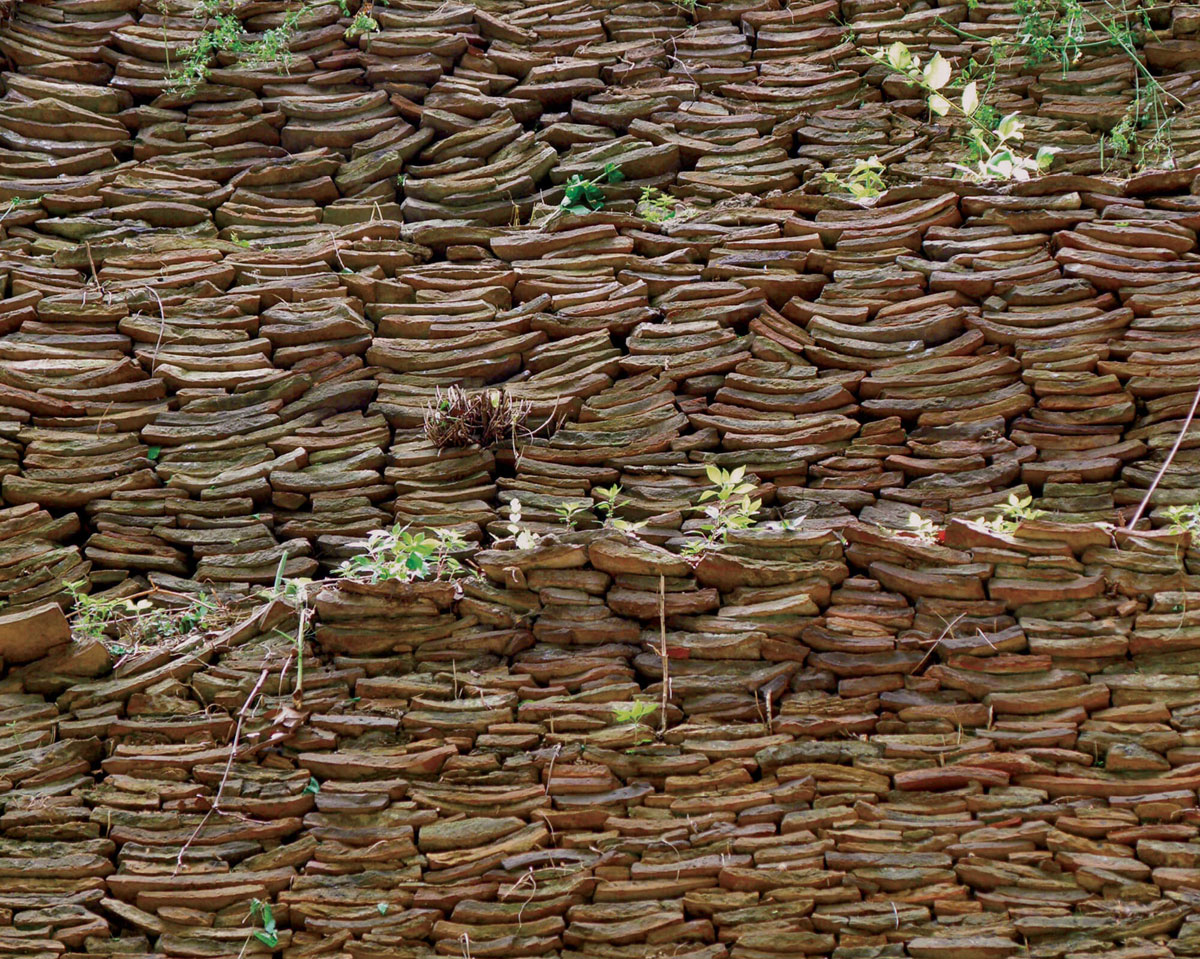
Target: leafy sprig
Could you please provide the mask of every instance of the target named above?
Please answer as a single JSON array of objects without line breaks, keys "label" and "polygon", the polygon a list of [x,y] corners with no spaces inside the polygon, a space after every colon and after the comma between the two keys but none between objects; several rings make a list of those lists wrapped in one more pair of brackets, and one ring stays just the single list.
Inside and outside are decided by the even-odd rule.
[{"label": "leafy sprig", "polygon": [[614,185],[625,180],[625,176],[616,164],[610,162],[606,164],[603,172],[592,179],[585,180],[577,174],[571,176],[565,185],[563,198],[559,208],[566,212],[578,215],[582,215],[602,209],[605,204],[605,196],[601,185],[601,181]]}]

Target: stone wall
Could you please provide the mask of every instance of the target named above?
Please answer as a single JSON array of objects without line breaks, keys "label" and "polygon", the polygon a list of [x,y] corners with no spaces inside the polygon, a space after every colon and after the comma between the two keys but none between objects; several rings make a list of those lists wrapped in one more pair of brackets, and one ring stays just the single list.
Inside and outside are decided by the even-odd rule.
[{"label": "stone wall", "polygon": [[855,522],[835,532],[748,530],[697,564],[610,530],[549,536],[530,550],[483,550],[473,558],[484,575],[455,582],[323,586],[299,659],[295,608],[275,601],[219,633],[202,632],[112,657],[98,641],[69,634],[56,605],[0,618],[0,645],[8,664],[2,685],[0,954],[50,959],[68,955],[239,956],[271,953],[254,900],[270,903],[274,942],[284,956],[389,959],[438,955],[603,957],[956,956],[974,949],[989,954],[1191,956],[1196,938],[1200,683],[1197,599],[1187,537],[1030,522],[1015,536],[954,520],[940,545]]}]

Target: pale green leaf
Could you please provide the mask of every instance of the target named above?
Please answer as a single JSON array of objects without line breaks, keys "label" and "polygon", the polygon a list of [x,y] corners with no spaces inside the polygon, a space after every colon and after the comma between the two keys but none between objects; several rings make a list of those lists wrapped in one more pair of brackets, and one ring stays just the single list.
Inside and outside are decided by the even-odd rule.
[{"label": "pale green leaf", "polygon": [[911,55],[907,47],[902,42],[896,41],[888,48],[886,56],[888,63],[897,70],[905,70],[911,63]]},{"label": "pale green leaf", "polygon": [[1003,140],[1014,139],[1021,139],[1024,125],[1017,114],[1009,114],[1002,119],[996,131],[998,136]]},{"label": "pale green leaf", "polygon": [[979,100],[976,82],[972,81],[964,88],[961,101],[962,110],[968,116],[972,116],[979,107]]},{"label": "pale green leaf", "polygon": [[923,71],[924,78],[929,87],[935,90],[939,90],[949,82],[951,74],[950,64],[938,52],[933,57],[925,67]]}]

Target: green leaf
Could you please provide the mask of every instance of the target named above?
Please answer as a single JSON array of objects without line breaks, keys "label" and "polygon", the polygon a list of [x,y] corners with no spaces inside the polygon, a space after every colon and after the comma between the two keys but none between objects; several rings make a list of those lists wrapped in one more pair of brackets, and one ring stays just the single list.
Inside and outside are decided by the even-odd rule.
[{"label": "green leaf", "polygon": [[622,171],[613,163],[607,163],[605,166],[605,177],[608,182],[614,184],[624,181],[626,178]]},{"label": "green leaf", "polygon": [[564,198],[561,205],[565,207],[578,203],[584,197],[585,182],[577,175],[572,175],[567,182],[564,189]]},{"label": "green leaf", "polygon": [[892,44],[887,50],[886,59],[891,66],[898,70],[903,71],[911,65],[912,60],[911,55],[907,47],[902,43],[898,41]]},{"label": "green leaf", "polygon": [[935,53],[933,57],[925,67],[923,71],[925,81],[933,90],[939,90],[949,82],[951,74],[950,64],[939,53]]},{"label": "green leaf", "polygon": [[591,208],[585,205],[579,204],[575,204],[564,207],[566,212],[577,215],[583,215],[593,212]]},{"label": "green leaf", "polygon": [[1013,170],[1013,163],[1009,160],[998,160],[990,163],[989,168],[995,175],[1006,179],[1012,176]]},{"label": "green leaf", "polygon": [[1056,148],[1047,146],[1043,146],[1038,150],[1035,158],[1037,167],[1039,171],[1043,171],[1049,168],[1053,162],[1054,156],[1060,151]]},{"label": "green leaf", "polygon": [[278,938],[276,934],[263,931],[257,931],[253,934],[255,938],[268,947],[274,949],[278,944]]},{"label": "green leaf", "polygon": [[1014,139],[1021,139],[1024,125],[1017,114],[1010,114],[1003,117],[996,131],[1001,140]]},{"label": "green leaf", "polygon": [[722,477],[721,470],[714,464],[709,464],[706,468],[706,475],[710,482],[714,484],[720,484],[722,481]]},{"label": "green leaf", "polygon": [[929,96],[928,101],[928,105],[931,112],[938,116],[944,116],[949,112],[951,105],[947,99],[936,93]]},{"label": "green leaf", "polygon": [[968,116],[973,115],[978,108],[980,102],[978,95],[976,82],[972,81],[964,88],[961,101],[962,110]]},{"label": "green leaf", "polygon": [[386,915],[388,910],[388,904],[384,902],[379,902],[376,907],[381,916]]},{"label": "green leaf", "polygon": [[315,777],[310,776],[310,780],[303,790],[303,794],[317,795],[320,790],[320,785],[318,781]]},{"label": "green leaf", "polygon": [[146,456],[147,459],[154,461],[158,459],[161,453],[161,446],[149,446]]}]

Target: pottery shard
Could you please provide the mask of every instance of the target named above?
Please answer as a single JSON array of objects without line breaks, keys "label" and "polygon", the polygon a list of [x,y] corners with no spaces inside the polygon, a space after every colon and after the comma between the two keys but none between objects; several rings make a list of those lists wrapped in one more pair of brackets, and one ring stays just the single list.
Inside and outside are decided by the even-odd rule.
[{"label": "pottery shard", "polygon": [[623,537],[597,539],[588,546],[588,558],[594,568],[613,575],[628,574],[675,576],[684,576],[690,573],[690,566],[678,556],[664,549]]},{"label": "pottery shard", "polygon": [[957,957],[969,955],[978,959],[1002,959],[1021,951],[1021,947],[1014,941],[995,936],[951,937],[920,937],[910,940],[908,944],[908,954],[916,959],[957,959]]},{"label": "pottery shard", "polygon": [[41,658],[52,648],[68,643],[70,639],[70,626],[58,604],[48,603],[34,608],[0,616],[0,658],[9,663],[29,663]]},{"label": "pottery shard", "polygon": [[514,817],[499,818],[473,817],[468,819],[432,824],[422,827],[417,846],[424,852],[474,848],[498,840],[523,828],[523,821]]}]

